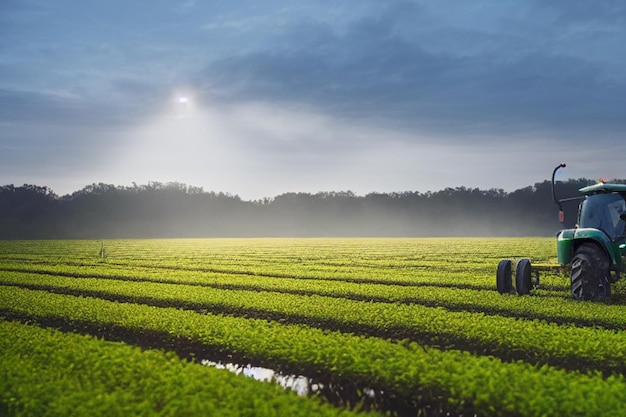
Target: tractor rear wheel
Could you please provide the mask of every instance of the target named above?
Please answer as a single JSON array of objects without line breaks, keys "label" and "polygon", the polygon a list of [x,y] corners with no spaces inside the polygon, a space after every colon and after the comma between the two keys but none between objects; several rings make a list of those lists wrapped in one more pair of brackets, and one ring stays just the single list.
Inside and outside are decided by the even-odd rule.
[{"label": "tractor rear wheel", "polygon": [[500,294],[513,293],[512,280],[512,260],[501,260],[498,265],[496,279],[497,289]]},{"label": "tractor rear wheel", "polygon": [[609,272],[609,260],[607,254],[597,245],[593,243],[583,243],[576,251],[572,259],[571,276],[571,292],[574,299],[581,300],[593,300],[610,296],[610,286],[608,278]]},{"label": "tractor rear wheel", "polygon": [[532,288],[531,275],[531,264],[529,259],[521,259],[516,266],[516,271],[515,276],[517,293],[520,295],[524,295],[529,294]]}]

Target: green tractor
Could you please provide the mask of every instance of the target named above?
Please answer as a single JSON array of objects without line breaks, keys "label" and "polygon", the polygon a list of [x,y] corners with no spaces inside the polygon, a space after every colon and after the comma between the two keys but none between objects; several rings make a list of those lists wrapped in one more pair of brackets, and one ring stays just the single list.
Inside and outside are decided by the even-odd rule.
[{"label": "green tractor", "polygon": [[[554,176],[558,170],[565,167],[566,163],[562,163],[554,169],[552,176],[552,191],[553,201],[559,206],[559,222],[564,223],[564,214],[562,203],[575,200],[582,200],[579,205],[577,225],[572,229],[565,229],[557,232],[557,256],[559,265],[570,266],[571,296],[577,300],[596,300],[609,298],[611,293],[611,284],[619,280],[623,264],[626,260],[626,184],[609,184],[602,180],[597,184],[581,188],[581,196],[562,199],[556,199]],[[532,267],[529,259],[522,259],[517,262],[515,269],[515,289],[512,282],[512,260],[501,260],[497,268],[496,279],[497,289],[501,294],[516,292],[521,295],[527,294],[539,285],[539,269]]]}]

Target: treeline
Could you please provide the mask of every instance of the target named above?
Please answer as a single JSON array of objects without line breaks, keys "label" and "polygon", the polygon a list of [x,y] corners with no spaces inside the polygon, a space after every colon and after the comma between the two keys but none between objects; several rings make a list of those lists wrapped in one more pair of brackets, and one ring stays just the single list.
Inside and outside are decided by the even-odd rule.
[{"label": "treeline", "polygon": [[[307,236],[400,236],[551,236],[562,227],[558,220],[558,208],[552,203],[551,183],[547,181],[508,193],[500,189],[483,190],[461,187],[423,193],[412,191],[393,193],[375,193],[359,196],[352,192],[288,193],[262,200],[246,201],[235,195],[211,192],[179,183],[150,183],[146,185],[126,187],[104,184],[92,184],[72,194],[59,197],[49,187],[32,185],[0,187],[0,239],[135,238],[198,237]],[[577,196],[579,188],[594,182],[585,178],[558,183],[558,197]],[[576,220],[577,201],[566,204],[566,227],[572,227]]]}]

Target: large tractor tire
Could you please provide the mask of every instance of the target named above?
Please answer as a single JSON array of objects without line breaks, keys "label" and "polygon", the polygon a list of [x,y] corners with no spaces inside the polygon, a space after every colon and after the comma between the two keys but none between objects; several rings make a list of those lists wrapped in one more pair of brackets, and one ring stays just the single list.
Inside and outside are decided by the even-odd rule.
[{"label": "large tractor tire", "polygon": [[497,289],[500,294],[507,294],[513,292],[512,281],[512,260],[501,260],[498,265],[497,270],[496,279]]},{"label": "large tractor tire", "polygon": [[606,298],[610,296],[609,271],[609,259],[606,253],[597,245],[593,243],[588,242],[580,245],[578,249],[576,250],[572,259],[571,276],[571,292],[574,299],[581,300],[592,300]]},{"label": "large tractor tire", "polygon": [[516,290],[519,295],[524,295],[529,294],[533,286],[531,278],[531,264],[529,259],[521,259],[516,266],[515,280],[516,284]]}]

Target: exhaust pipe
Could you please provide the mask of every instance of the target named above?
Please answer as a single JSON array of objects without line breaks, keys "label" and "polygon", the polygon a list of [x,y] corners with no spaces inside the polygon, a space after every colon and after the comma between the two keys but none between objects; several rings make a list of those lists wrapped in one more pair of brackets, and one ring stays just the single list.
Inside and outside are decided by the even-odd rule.
[{"label": "exhaust pipe", "polygon": [[563,163],[561,163],[556,167],[554,169],[552,175],[551,184],[551,188],[553,200],[554,203],[558,205],[559,209],[559,222],[563,224],[564,222],[564,211],[562,206],[562,202],[556,198],[555,187],[555,176],[557,171],[561,168],[565,168],[567,164]]}]

